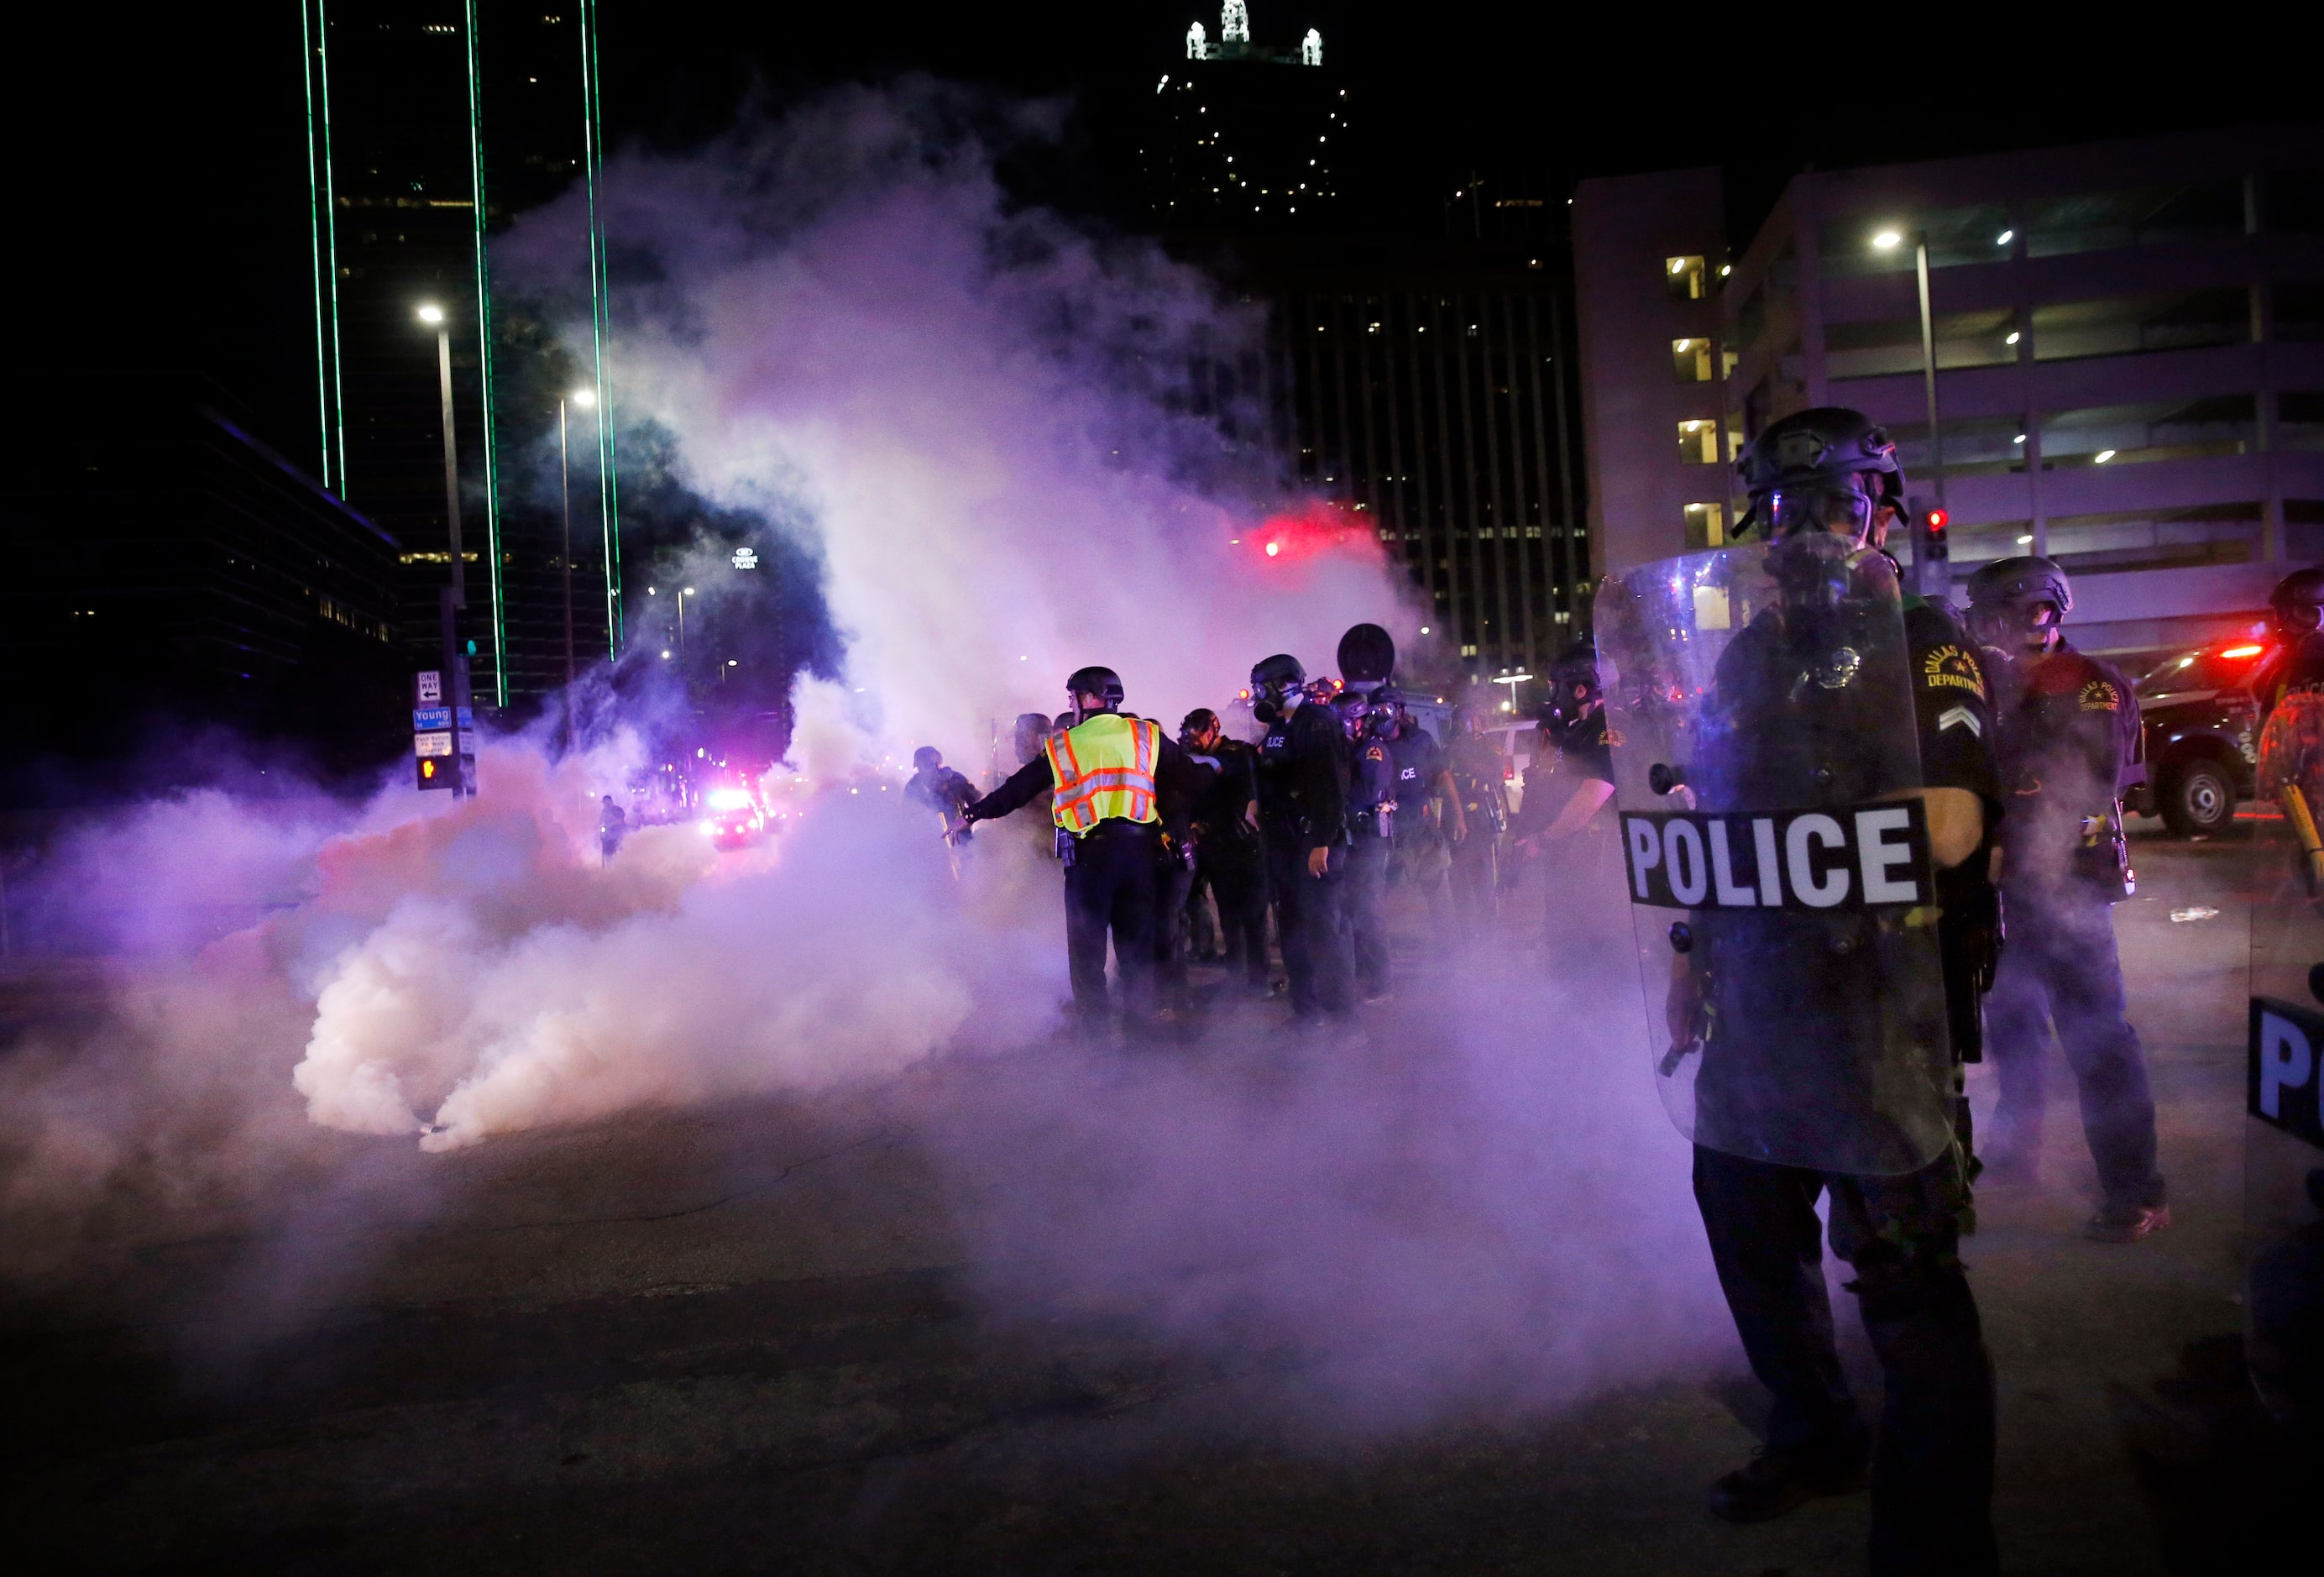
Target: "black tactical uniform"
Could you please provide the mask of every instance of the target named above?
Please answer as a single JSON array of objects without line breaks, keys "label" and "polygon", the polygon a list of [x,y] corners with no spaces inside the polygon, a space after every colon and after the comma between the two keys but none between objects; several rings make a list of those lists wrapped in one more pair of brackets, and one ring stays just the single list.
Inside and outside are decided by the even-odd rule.
[{"label": "black tactical uniform", "polygon": [[1264,991],[1270,979],[1266,932],[1267,890],[1259,835],[1248,818],[1249,808],[1258,798],[1255,750],[1244,742],[1223,736],[1205,752],[1189,751],[1190,761],[1209,770],[1196,792],[1192,812],[1198,883],[1208,888],[1218,911],[1224,960],[1231,973],[1240,971],[1249,987]]},{"label": "black tactical uniform", "polygon": [[[2164,1181],[2158,1169],[2155,1111],[2144,1052],[2129,1019],[2110,906],[2127,895],[2131,880],[2118,802],[2123,790],[2143,777],[2142,728],[2133,685],[2118,669],[2077,651],[2055,630],[2072,601],[2065,574],[2049,560],[2024,556],[1984,566],[1969,582],[1971,628],[2003,659],[1990,664],[1996,689],[1997,752],[2011,812],[2002,840],[2010,939],[1990,1000],[1987,1038],[2002,1092],[1984,1150],[1997,1181],[2032,1180],[2040,1150],[2049,1031],[2053,1026],[2079,1085],[2085,1133],[2105,1197],[2089,1233],[2106,1240],[2131,1240],[2169,1223]],[[2046,651],[2027,655],[2028,628]]]},{"label": "black tactical uniform", "polygon": [[1396,771],[1396,796],[1398,805],[1391,843],[1390,882],[1421,897],[1435,936],[1450,935],[1448,824],[1452,815],[1443,754],[1433,734],[1406,714],[1400,714],[1389,752]]},{"label": "black tactical uniform", "polygon": [[1397,796],[1397,770],[1392,753],[1393,697],[1354,701],[1347,709],[1351,757],[1349,820],[1351,842],[1346,875],[1347,897],[1356,993],[1360,1000],[1371,1001],[1386,995],[1389,989],[1389,943],[1384,906],[1395,824],[1403,813]]},{"label": "black tactical uniform", "polygon": [[1473,933],[1488,929],[1499,917],[1499,841],[1509,819],[1501,758],[1463,708],[1462,722],[1443,757],[1462,807],[1462,831],[1452,845],[1450,874],[1454,909],[1462,924]]},{"label": "black tactical uniform", "polygon": [[[1902,622],[1918,733],[1917,762],[1886,689],[1850,682],[1865,641],[1841,628],[1810,641],[1764,611],[1735,635],[1718,662],[1693,784],[1708,807],[1859,806],[1911,795],[1915,788],[1966,789],[1983,808],[1986,844],[1935,879],[1943,922],[1956,936],[1940,987],[1908,1002],[1887,994],[1928,935],[1912,917],[1876,920],[1871,911],[1728,908],[1701,913],[1681,974],[1699,995],[1684,1009],[1675,982],[1671,1016],[1707,1026],[1693,1095],[1694,1187],[1721,1284],[1753,1370],[1775,1399],[1766,1451],[1713,1488],[1712,1509],[1737,1521],[1781,1515],[1812,1495],[1847,1492],[1861,1484],[1868,1440],[1835,1350],[1814,1205],[1828,1194],[1831,1249],[1851,1267],[1864,1326],[1886,1375],[1886,1412],[1872,1467],[1871,1569],[1876,1572],[1990,1572],[1997,1568],[1989,1516],[1995,1428],[1993,1373],[1958,1247],[1970,1208],[1964,1101],[1921,1080],[1925,1137],[1900,1153],[1938,1155],[1912,1172],[1818,1169],[1752,1157],[1761,1135],[1767,1153],[1817,1151],[1817,1129],[1855,1128],[1872,1149],[1888,1139],[1879,1082],[1855,1079],[1834,1049],[1906,1046],[1924,1066],[1944,1066],[1949,1016],[1953,1050],[1975,1047],[1975,991],[1985,983],[1995,906],[1983,877],[2001,807],[1985,677],[1969,639],[1945,611],[1911,597]],[[1854,411],[1813,409],[1772,424],[1738,465],[1775,558],[1789,546],[1838,548],[1859,564],[1902,505],[1902,477],[1886,435]],[[1829,1085],[1807,1086],[1803,1069],[1835,1069]],[[1960,1137],[1946,1144],[1948,1110]]]},{"label": "black tactical uniform", "polygon": [[[1349,751],[1341,723],[1327,702],[1307,695],[1303,670],[1293,658],[1271,658],[1253,670],[1252,688],[1268,708],[1257,766],[1260,826],[1295,1020],[1348,1014],[1353,1006],[1352,960],[1344,888],[1348,849]],[[1323,854],[1323,874],[1314,874],[1314,859]]]}]

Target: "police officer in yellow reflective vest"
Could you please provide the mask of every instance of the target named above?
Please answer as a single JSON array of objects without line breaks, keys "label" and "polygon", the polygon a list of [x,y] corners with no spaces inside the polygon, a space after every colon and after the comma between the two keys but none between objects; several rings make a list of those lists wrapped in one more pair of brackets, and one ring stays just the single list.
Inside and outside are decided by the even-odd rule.
[{"label": "police officer in yellow reflective vest", "polygon": [[1102,1034],[1110,1017],[1105,970],[1107,936],[1111,933],[1127,1028],[1142,1031],[1154,1017],[1154,886],[1165,849],[1160,800],[1190,791],[1192,769],[1182,750],[1156,723],[1119,712],[1125,695],[1120,678],[1108,668],[1078,669],[1066,682],[1074,724],[1050,737],[1043,753],[963,812],[969,824],[1006,816],[1049,789],[1060,853],[1065,863],[1068,957],[1076,1017],[1084,1034]]}]

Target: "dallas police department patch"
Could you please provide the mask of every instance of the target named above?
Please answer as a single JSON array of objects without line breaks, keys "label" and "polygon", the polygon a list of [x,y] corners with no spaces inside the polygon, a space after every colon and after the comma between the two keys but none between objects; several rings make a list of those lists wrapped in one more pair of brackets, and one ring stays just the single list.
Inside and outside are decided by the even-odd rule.
[{"label": "dallas police department patch", "polygon": [[1945,643],[1931,649],[1923,659],[1922,674],[1923,685],[1931,689],[1950,687],[1969,691],[1984,701],[1988,697],[1980,666],[1972,653],[1958,644]]},{"label": "dallas police department patch", "polygon": [[2080,710],[2117,712],[2121,707],[2121,696],[2116,686],[2109,680],[2099,678],[2090,680],[2081,687],[2078,696]]},{"label": "dallas police department patch", "polygon": [[1688,812],[1626,814],[1620,816],[1633,903],[1656,908],[1821,910],[1920,906],[1933,901],[1933,868],[1924,808],[1918,798],[1865,806],[1790,812],[1712,814]]}]

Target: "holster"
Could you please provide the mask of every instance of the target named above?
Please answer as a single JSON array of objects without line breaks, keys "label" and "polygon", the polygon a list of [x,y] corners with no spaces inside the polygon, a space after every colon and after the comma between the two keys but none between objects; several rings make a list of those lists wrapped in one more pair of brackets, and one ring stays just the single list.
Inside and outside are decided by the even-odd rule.
[{"label": "holster", "polygon": [[2007,936],[2001,890],[1983,878],[1982,850],[1961,866],[1939,873],[1937,885],[1941,909],[1938,932],[1949,1022],[1954,1051],[1960,1062],[1982,1061],[1984,996],[1991,991]]},{"label": "holster", "polygon": [[1061,825],[1056,829],[1056,856],[1063,866],[1070,868],[1075,863],[1075,848],[1076,841],[1073,835]]},{"label": "holster", "polygon": [[2080,841],[2072,852],[2071,869],[2075,876],[2096,889],[2109,905],[2135,894],[2135,877],[2131,866],[2120,802],[2112,800],[2104,815],[2083,817]]}]

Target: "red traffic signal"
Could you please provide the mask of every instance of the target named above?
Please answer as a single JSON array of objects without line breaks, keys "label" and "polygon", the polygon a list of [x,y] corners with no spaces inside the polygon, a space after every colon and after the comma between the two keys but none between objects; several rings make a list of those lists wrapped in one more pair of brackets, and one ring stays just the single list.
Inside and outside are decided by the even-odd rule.
[{"label": "red traffic signal", "polygon": [[1949,511],[1932,507],[1923,512],[1920,518],[1920,529],[1917,534],[1916,549],[1926,560],[1932,562],[1949,559],[1949,545],[1946,529],[1950,519]]},{"label": "red traffic signal", "polygon": [[447,757],[419,757],[417,761],[417,786],[420,790],[454,788],[456,784],[456,775],[451,770],[452,760]]}]

